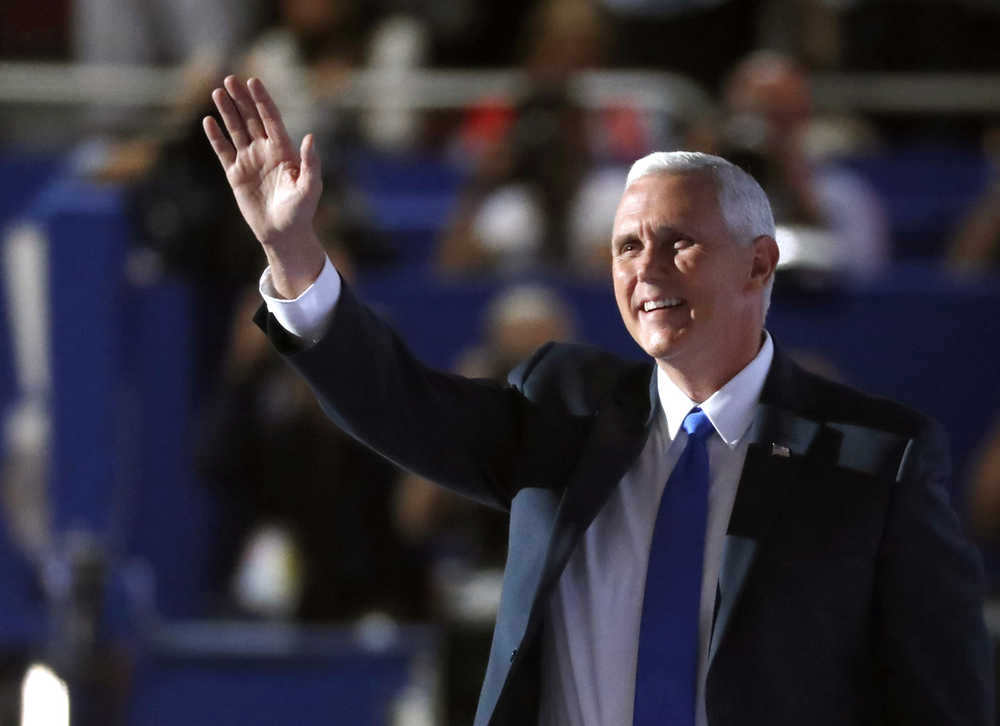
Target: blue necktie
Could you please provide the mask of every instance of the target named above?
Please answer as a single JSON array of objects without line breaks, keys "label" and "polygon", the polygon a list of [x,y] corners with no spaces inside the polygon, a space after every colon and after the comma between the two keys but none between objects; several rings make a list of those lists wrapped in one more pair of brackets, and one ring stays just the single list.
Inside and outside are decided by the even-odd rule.
[{"label": "blue necktie", "polygon": [[669,478],[661,498],[652,537],[639,637],[633,721],[634,726],[693,726],[695,719],[696,679],[703,556],[707,516],[709,466],[706,439],[715,430],[706,415],[697,407],[685,417],[682,427],[688,435],[686,445]]}]

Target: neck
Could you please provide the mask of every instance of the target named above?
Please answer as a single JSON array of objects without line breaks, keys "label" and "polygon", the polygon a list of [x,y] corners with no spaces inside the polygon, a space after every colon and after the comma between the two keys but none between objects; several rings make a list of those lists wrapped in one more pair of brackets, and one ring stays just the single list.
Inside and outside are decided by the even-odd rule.
[{"label": "neck", "polygon": [[764,333],[762,329],[758,335],[749,337],[726,354],[715,353],[697,361],[662,359],[657,360],[657,365],[665,372],[672,382],[696,404],[701,404],[733,378],[751,362],[759,352],[764,342]]}]

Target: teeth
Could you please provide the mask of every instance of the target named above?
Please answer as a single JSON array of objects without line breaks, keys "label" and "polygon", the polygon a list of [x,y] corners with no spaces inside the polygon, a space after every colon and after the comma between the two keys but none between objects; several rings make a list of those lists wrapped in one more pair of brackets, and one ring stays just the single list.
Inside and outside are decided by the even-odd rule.
[{"label": "teeth", "polygon": [[671,299],[651,300],[645,301],[643,304],[643,310],[647,312],[657,309],[669,307],[674,307],[681,304],[683,301],[679,298],[669,298]]}]

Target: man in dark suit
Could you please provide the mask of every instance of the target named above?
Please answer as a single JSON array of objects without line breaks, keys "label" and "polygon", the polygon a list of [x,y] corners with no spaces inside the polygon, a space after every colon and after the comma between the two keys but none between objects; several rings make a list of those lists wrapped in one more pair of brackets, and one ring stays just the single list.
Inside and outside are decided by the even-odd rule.
[{"label": "man in dark suit", "polygon": [[633,364],[584,346],[548,344],[512,373],[507,387],[434,372],[413,359],[395,333],[358,301],[326,260],[311,228],[320,175],[310,136],[295,150],[262,83],[229,78],[213,95],[230,137],[210,118],[204,128],[270,264],[260,283],[266,302],[257,320],[292,365],[307,379],[336,424],[394,461],[455,490],[511,512],[510,543],[501,604],[475,724],[773,724],[992,723],[992,665],[981,613],[980,561],[962,536],[942,483],[947,465],[940,430],[918,414],[806,373],[788,359],[763,328],[778,253],[769,205],[760,187],[744,172],[718,157],[680,152],[647,156],[633,166],[616,217],[611,245],[615,295],[625,326],[652,360]]}]

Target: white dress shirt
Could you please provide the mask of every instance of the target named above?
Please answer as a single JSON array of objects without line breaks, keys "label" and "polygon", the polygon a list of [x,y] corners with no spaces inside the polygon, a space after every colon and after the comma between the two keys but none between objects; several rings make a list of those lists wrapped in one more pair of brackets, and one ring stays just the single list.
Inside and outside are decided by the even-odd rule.
[{"label": "white dress shirt", "polygon": [[270,268],[265,269],[259,281],[259,292],[264,299],[268,310],[286,331],[313,344],[321,338],[340,295],[341,283],[339,275],[327,256],[318,278],[295,299],[284,299],[279,297],[273,285]]},{"label": "white dress shirt", "polygon": [[[684,418],[695,405],[660,368],[656,368],[660,409],[644,448],[580,540],[560,578],[549,607],[548,627],[544,630],[540,726],[599,726],[632,723],[638,641],[648,559],[659,501],[670,474],[686,444],[687,436],[680,427]],[[709,496],[699,621],[699,645],[696,726],[707,726],[704,697],[708,650],[724,539],[748,445],[746,436],[773,356],[773,343],[767,334],[757,357],[700,406],[716,430],[707,440],[709,460]]]},{"label": "white dress shirt", "polygon": [[[648,556],[659,501],[670,474],[688,439],[680,424],[695,404],[657,367],[657,379],[660,409],[642,452],[579,541],[560,578],[549,606],[548,628],[543,628],[540,726],[628,726],[632,720],[638,641]],[[700,406],[716,430],[708,439],[710,482],[700,610],[696,726],[707,726],[704,696],[708,649],[724,539],[748,445],[746,437],[774,353],[771,338],[767,333],[757,357]],[[287,331],[307,341],[319,340],[339,296],[341,282],[328,259],[316,282],[292,302],[277,297],[266,269],[260,280],[260,290],[270,312]]]}]

